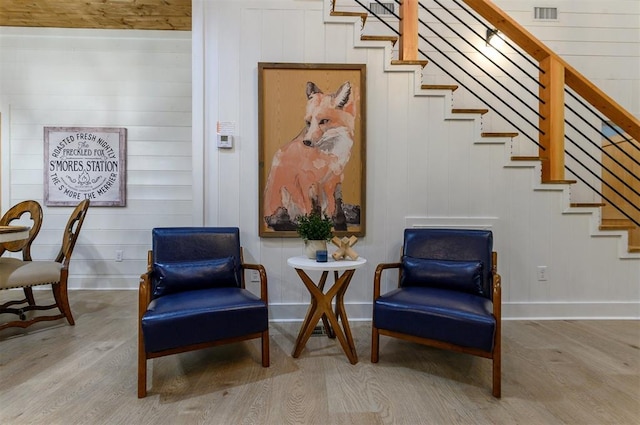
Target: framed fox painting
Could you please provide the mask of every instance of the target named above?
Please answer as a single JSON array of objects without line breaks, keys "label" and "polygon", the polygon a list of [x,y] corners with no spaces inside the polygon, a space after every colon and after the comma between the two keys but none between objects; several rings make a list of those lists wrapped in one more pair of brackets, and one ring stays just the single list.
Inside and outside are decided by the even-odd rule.
[{"label": "framed fox painting", "polygon": [[298,237],[296,230],[298,217],[314,212],[330,217],[333,222],[334,235],[341,237],[346,235],[365,236],[365,110],[366,68],[364,64],[324,64],[258,63],[259,139],[259,233],[261,237]]}]

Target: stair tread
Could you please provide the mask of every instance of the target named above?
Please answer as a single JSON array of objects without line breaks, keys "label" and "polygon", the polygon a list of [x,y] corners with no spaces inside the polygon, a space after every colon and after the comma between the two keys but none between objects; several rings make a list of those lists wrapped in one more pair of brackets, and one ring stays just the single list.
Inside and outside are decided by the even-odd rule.
[{"label": "stair tread", "polygon": [[607,205],[604,203],[571,203],[570,206],[573,207],[585,207],[590,208],[597,207],[601,207]]},{"label": "stair tread", "polygon": [[614,224],[603,224],[599,226],[600,231],[601,230],[631,230],[635,228],[635,226],[634,225]]},{"label": "stair tread", "polygon": [[629,246],[628,248],[628,252],[631,253],[640,253],[640,246]]},{"label": "stair tread", "polygon": [[633,223],[630,219],[624,218],[602,218],[601,221],[604,224],[610,224],[614,225],[616,224],[629,225],[633,225]]},{"label": "stair tread", "polygon": [[360,40],[367,41],[390,41],[394,46],[398,40],[398,36],[389,36],[367,35],[362,35]]},{"label": "stair tread", "polygon": [[513,138],[511,137],[516,137],[520,134],[516,132],[483,132],[482,134],[481,132],[481,137],[508,137]]},{"label": "stair tread", "polygon": [[428,64],[428,60],[392,60],[391,63],[393,65],[419,65],[423,67],[423,68]]},{"label": "stair tread", "polygon": [[331,11],[330,14],[332,16],[354,17],[360,17],[362,21],[362,25],[364,25],[368,16],[368,14],[363,12],[353,12],[335,11]]},{"label": "stair tread", "polygon": [[489,112],[489,110],[480,108],[476,109],[472,109],[456,108],[457,109],[452,109],[452,113],[460,114],[469,113],[474,113],[485,114]]},{"label": "stair tread", "polygon": [[333,11],[332,10],[331,15],[336,16],[351,16],[358,17],[367,16],[367,13],[363,12],[358,12],[338,11]]},{"label": "stair tread", "polygon": [[549,180],[547,181],[542,181],[543,184],[574,184],[578,182],[575,180]]},{"label": "stair tread", "polygon": [[441,90],[449,90],[454,91],[458,89],[458,85],[434,85],[424,84],[420,86],[422,89]]},{"label": "stair tread", "polygon": [[532,161],[539,160],[541,159],[537,156],[511,156],[511,160],[514,161]]}]

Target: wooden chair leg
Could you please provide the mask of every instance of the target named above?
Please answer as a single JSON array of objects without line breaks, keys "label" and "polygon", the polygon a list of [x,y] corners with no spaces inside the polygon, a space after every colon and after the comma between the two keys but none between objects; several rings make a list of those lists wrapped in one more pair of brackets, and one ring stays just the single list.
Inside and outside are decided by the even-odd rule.
[{"label": "wooden chair leg", "polygon": [[70,325],[75,325],[75,323],[71,311],[68,298],[67,286],[65,281],[52,285],[52,289],[55,301],[58,307],[67,320]]},{"label": "wooden chair leg", "polygon": [[494,351],[493,358],[493,389],[492,393],[495,398],[501,398],[501,355],[499,347]]},{"label": "wooden chair leg", "polygon": [[32,287],[24,287],[23,289],[25,296],[26,299],[29,305],[35,305],[35,300],[33,294]]},{"label": "wooden chair leg", "polygon": [[270,365],[269,339],[269,335],[268,330],[267,330],[262,333],[261,339],[262,345],[262,366],[265,367],[269,367]]},{"label": "wooden chair leg", "polygon": [[374,326],[372,324],[372,334],[371,355],[371,362],[373,363],[377,363],[379,358],[379,333],[378,329]]},{"label": "wooden chair leg", "polygon": [[147,391],[146,385],[147,377],[147,364],[146,355],[144,351],[144,347],[139,347],[138,352],[138,398],[142,398],[146,397]]}]

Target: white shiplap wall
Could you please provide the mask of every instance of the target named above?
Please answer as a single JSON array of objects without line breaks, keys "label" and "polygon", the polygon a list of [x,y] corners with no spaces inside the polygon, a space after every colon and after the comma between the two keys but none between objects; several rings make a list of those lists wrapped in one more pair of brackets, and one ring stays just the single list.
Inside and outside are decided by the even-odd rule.
[{"label": "white shiplap wall", "polygon": [[[358,242],[358,250],[370,263],[357,272],[347,295],[350,318],[369,318],[373,271],[377,262],[397,260],[403,227],[413,224],[490,224],[494,230],[504,288],[504,310],[507,317],[640,317],[640,261],[618,259],[619,238],[590,237],[591,215],[563,215],[567,198],[564,192],[533,190],[539,180],[535,169],[505,168],[505,145],[474,146],[480,123],[468,120],[446,120],[451,98],[412,96],[418,81],[413,73],[385,71],[386,49],[354,47],[358,25],[324,23],[323,1],[220,1],[194,0],[193,36],[183,33],[0,28],[0,111],[2,118],[2,210],[24,198],[42,199],[42,127],[46,125],[121,126],[129,129],[127,208],[92,208],[85,224],[72,266],[71,287],[137,288],[139,274],[144,270],[152,226],[199,224],[240,226],[247,260],[262,262],[268,269],[272,317],[281,320],[302,320],[308,298],[296,274],[286,266],[286,257],[301,254],[301,242],[296,239],[260,239],[257,234],[258,206],[257,62],[367,63],[367,235]],[[43,258],[51,255],[69,208],[46,208],[45,226],[33,252]],[[214,146],[216,121],[235,121],[238,131],[233,150],[218,151]],[[548,265],[550,280],[543,284],[535,280],[535,266]],[[125,261],[114,263],[115,249],[124,249]]]},{"label": "white shiplap wall", "polygon": [[[2,212],[22,199],[36,199],[44,205],[43,227],[32,249],[33,258],[54,258],[61,241],[61,231],[71,211],[71,207],[45,207],[43,200],[43,126],[123,127],[127,128],[127,207],[91,207],[72,258],[70,286],[74,288],[135,288],[146,263],[146,253],[150,245],[150,228],[157,226],[184,225],[193,222],[191,123],[191,34],[186,32],[88,30],[1,27],[0,32],[0,108],[2,123]],[[124,261],[115,263],[115,250],[123,249]]]},{"label": "white shiplap wall", "polygon": [[[288,256],[301,254],[300,239],[259,239],[257,235],[258,211],[257,62],[360,63],[367,64],[367,235],[357,243],[357,250],[370,264],[357,271],[347,294],[348,308],[352,318],[369,318],[373,274],[376,263],[397,260],[404,226],[411,224],[490,224],[494,231],[504,289],[504,310],[506,317],[640,317],[640,261],[618,259],[619,238],[591,238],[592,215],[563,215],[568,205],[568,192],[538,188],[539,169],[504,167],[509,153],[506,145],[477,145],[479,122],[472,120],[452,120],[449,116],[451,98],[414,96],[420,73],[385,71],[390,49],[357,47],[360,24],[323,24],[324,2],[276,1],[205,2],[194,1],[194,49],[204,53],[203,68],[194,72],[194,92],[205,92],[203,109],[194,108],[194,133],[201,132],[206,177],[205,203],[208,208],[204,223],[240,225],[249,257],[266,265],[269,275],[271,315],[278,319],[302,319],[308,298],[295,272],[285,264]],[[206,142],[215,136],[213,124],[218,120],[237,122],[236,147],[231,151],[219,151]],[[548,265],[549,281],[536,281],[537,265]]]}]

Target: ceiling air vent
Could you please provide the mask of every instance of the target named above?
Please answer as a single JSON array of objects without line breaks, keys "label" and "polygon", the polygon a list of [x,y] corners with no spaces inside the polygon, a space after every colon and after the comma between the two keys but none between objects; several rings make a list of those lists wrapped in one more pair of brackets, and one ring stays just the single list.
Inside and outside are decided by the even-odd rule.
[{"label": "ceiling air vent", "polygon": [[377,3],[369,3],[369,9],[372,14],[379,15],[392,15],[395,10],[394,7],[394,3],[392,2],[387,3],[383,2]]},{"label": "ceiling air vent", "polygon": [[558,20],[558,9],[555,7],[534,7],[534,20]]}]

